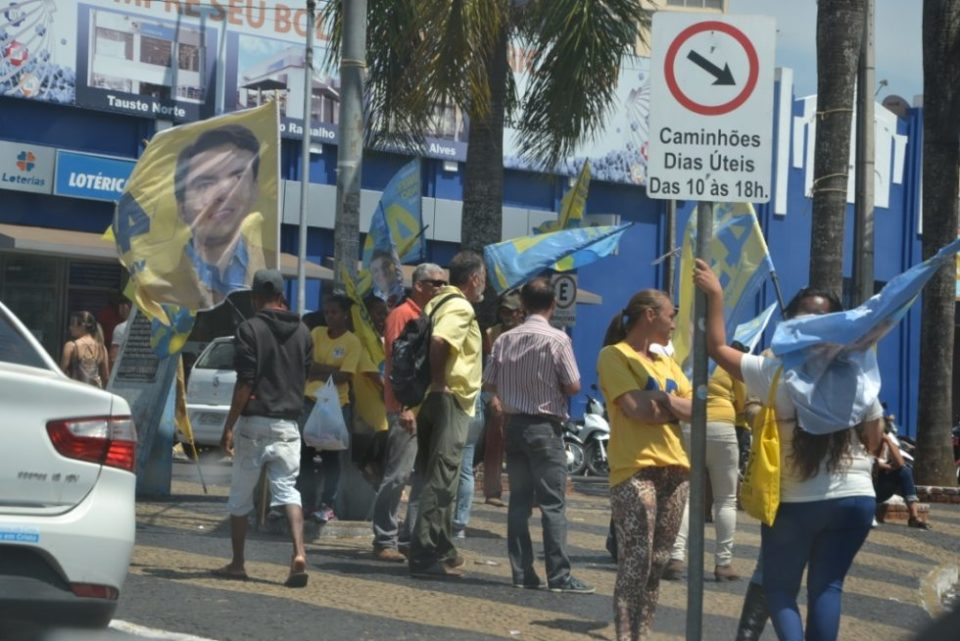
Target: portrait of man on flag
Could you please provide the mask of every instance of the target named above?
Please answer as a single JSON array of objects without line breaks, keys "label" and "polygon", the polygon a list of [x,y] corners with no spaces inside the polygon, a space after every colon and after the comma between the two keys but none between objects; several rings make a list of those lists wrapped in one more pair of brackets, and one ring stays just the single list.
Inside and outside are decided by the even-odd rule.
[{"label": "portrait of man on flag", "polygon": [[159,303],[174,304],[191,311],[213,308],[234,291],[249,288],[253,273],[263,267],[277,267],[278,154],[279,132],[276,105],[271,103],[258,108],[163,131],[154,137],[139,160],[116,209],[113,230],[121,262],[129,269],[139,307],[147,311]]}]

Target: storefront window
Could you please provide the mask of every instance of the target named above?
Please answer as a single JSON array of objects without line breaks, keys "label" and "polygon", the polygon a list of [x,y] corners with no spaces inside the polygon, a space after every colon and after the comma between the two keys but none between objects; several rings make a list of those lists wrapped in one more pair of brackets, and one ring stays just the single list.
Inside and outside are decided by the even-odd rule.
[{"label": "storefront window", "polygon": [[0,257],[2,276],[0,280],[0,299],[20,320],[57,361],[65,336],[62,322],[61,268],[63,261],[54,258],[9,254]]}]

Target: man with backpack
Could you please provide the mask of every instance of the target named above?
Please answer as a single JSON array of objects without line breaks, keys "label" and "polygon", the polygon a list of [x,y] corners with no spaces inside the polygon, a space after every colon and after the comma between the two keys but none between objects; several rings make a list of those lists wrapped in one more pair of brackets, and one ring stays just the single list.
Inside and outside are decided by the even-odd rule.
[{"label": "man with backpack", "polygon": [[410,532],[415,518],[415,503],[411,499],[401,533],[397,514],[403,490],[410,478],[417,453],[416,416],[413,408],[405,408],[396,397],[390,382],[393,365],[393,343],[401,334],[409,321],[420,318],[423,309],[447,283],[445,271],[436,264],[424,263],[417,267],[412,276],[412,289],[405,301],[392,310],[386,318],[384,333],[385,355],[384,398],[389,424],[382,482],[374,500],[372,528],[374,535],[374,558],[387,562],[406,562],[406,557],[400,550],[409,547]]},{"label": "man with backpack", "polygon": [[459,466],[481,381],[482,340],[472,303],[481,302],[486,284],[486,272],[482,257],[474,251],[462,251],[455,256],[449,266],[450,285],[442,288],[422,312],[430,321],[429,364],[429,387],[417,416],[417,485],[420,489],[417,519],[414,526],[408,563],[412,576],[424,578],[462,577],[464,562],[453,542],[452,523],[459,478]]}]

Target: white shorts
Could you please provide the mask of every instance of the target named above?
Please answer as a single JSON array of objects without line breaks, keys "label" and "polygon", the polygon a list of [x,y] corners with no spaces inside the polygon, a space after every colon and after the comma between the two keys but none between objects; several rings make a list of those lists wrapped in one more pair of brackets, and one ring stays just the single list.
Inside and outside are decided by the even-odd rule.
[{"label": "white shorts", "polygon": [[227,506],[231,516],[245,516],[254,509],[253,493],[260,476],[261,468],[265,467],[271,493],[270,507],[281,505],[301,505],[300,493],[295,487],[300,465],[300,435],[296,421],[276,418],[253,416],[240,416],[234,432],[234,453],[230,492]]}]

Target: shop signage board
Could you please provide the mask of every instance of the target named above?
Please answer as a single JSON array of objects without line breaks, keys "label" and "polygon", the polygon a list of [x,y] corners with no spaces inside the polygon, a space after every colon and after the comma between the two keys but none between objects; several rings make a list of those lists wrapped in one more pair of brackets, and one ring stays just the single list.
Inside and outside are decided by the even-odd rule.
[{"label": "shop signage board", "polygon": [[682,200],[760,203],[770,201],[773,140],[773,103],[775,23],[771,17],[658,12],[654,15],[652,34],[650,131],[647,192],[651,198]]},{"label": "shop signage board", "polygon": [[135,161],[126,159],[62,150],[58,150],[56,156],[56,165],[54,193],[58,195],[98,200],[117,201],[121,197],[127,180],[135,165]]},{"label": "shop signage board", "polygon": [[12,142],[0,142],[0,189],[49,194],[52,193],[55,158],[55,148]]},{"label": "shop signage board", "polygon": [[577,275],[569,273],[556,273],[551,276],[551,282],[554,288],[556,304],[554,314],[551,320],[551,324],[557,327],[571,327],[575,325],[576,321]]}]

